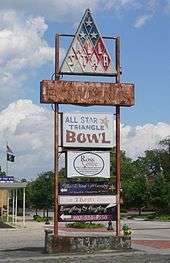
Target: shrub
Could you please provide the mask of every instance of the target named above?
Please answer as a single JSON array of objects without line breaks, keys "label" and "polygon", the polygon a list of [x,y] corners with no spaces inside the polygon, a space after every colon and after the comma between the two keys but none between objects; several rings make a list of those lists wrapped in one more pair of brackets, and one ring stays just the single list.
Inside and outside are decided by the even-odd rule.
[{"label": "shrub", "polygon": [[104,227],[104,225],[99,223],[84,222],[73,222],[75,223],[70,223],[66,225],[66,227],[75,228],[99,228]]}]

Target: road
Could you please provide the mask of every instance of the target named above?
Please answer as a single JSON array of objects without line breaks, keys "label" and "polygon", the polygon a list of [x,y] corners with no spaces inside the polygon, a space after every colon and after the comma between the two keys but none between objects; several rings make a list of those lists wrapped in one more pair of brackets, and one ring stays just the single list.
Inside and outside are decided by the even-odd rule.
[{"label": "road", "polygon": [[[132,252],[100,253],[87,255],[47,255],[43,253],[44,241],[44,229],[51,226],[43,225],[45,224],[29,221],[24,229],[19,222],[17,228],[11,229],[0,229],[0,262],[45,262],[52,262],[63,263],[72,262],[76,263],[80,262],[97,263],[105,262],[109,263],[120,262],[132,262],[140,263],[138,262],[150,263],[155,262],[164,263],[170,262],[170,222],[154,222],[135,220],[126,220],[121,223],[128,223],[133,230],[132,241]],[[60,235],[71,235],[74,233],[70,230],[66,230],[63,223],[60,226]],[[112,232],[105,230],[97,234],[110,235],[113,233]],[[75,235],[80,235],[80,232],[76,230]],[[81,231],[81,235],[88,234]],[[88,233],[89,236],[94,234],[92,233]]]}]

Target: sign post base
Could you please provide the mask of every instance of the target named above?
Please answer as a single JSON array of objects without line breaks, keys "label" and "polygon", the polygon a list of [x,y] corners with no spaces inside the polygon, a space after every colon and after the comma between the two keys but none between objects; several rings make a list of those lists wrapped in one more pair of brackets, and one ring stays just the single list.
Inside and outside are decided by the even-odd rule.
[{"label": "sign post base", "polygon": [[90,235],[81,234],[78,236],[58,236],[56,239],[53,234],[49,233],[50,234],[46,234],[45,245],[45,252],[48,253],[71,253],[84,252],[88,253],[91,252],[109,250],[109,251],[122,250],[130,250],[131,248],[131,237],[127,236],[123,236],[103,235],[94,235],[96,234]]}]

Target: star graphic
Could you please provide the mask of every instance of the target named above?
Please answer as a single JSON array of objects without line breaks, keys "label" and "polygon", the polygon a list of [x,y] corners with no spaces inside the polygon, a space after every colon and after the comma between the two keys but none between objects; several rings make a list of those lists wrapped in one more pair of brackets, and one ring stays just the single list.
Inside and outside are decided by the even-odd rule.
[{"label": "star graphic", "polygon": [[79,33],[80,37],[80,38],[84,38],[85,40],[86,36],[86,35],[83,31]]},{"label": "star graphic", "polygon": [[108,128],[109,119],[108,121],[107,117],[104,118],[99,120],[101,121],[101,124],[103,124]]},{"label": "star graphic", "polygon": [[97,33],[93,32],[89,35],[91,35],[91,38],[96,38],[97,37]]},{"label": "star graphic", "polygon": [[90,18],[90,17],[87,18],[89,19],[85,22],[87,26],[91,26],[92,22]]}]

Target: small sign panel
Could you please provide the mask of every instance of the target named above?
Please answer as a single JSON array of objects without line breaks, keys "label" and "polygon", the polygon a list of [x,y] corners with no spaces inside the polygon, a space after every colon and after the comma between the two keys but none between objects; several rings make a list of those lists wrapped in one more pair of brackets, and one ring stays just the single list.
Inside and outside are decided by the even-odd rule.
[{"label": "small sign panel", "polygon": [[113,184],[103,181],[99,182],[86,182],[68,183],[60,183],[59,190],[59,194],[64,195],[73,195],[78,194],[76,195],[83,194],[87,195],[90,194],[113,194],[115,190],[115,186]]},{"label": "small sign panel", "polygon": [[59,204],[61,205],[65,205],[82,204],[107,204],[110,206],[108,207],[115,206],[116,202],[116,195],[100,195],[82,196],[75,196],[59,195]]},{"label": "small sign panel", "polygon": [[101,215],[65,215],[63,214],[59,216],[59,221],[62,222],[66,222],[83,221],[81,222],[86,221],[111,221],[115,220],[115,213],[113,214],[103,215],[99,214]]},{"label": "small sign panel", "polygon": [[0,176],[0,183],[10,182],[14,182],[14,176]]},{"label": "small sign panel", "polygon": [[62,138],[62,146],[65,147],[69,147],[74,148],[78,147],[85,148],[112,148],[114,144],[113,142],[114,138],[113,132],[114,124],[114,119],[113,115],[109,114],[97,113],[77,113],[71,112],[73,113],[63,113],[62,120],[63,135]]},{"label": "small sign panel", "polygon": [[97,204],[99,205],[63,205],[59,206],[59,214],[62,215],[62,214],[67,215],[82,215],[86,214],[91,215],[91,214],[95,215],[100,214],[107,215],[112,213],[113,212],[114,212],[116,204],[113,207],[109,208],[108,209],[108,205],[103,205]]},{"label": "small sign panel", "polygon": [[108,75],[112,76],[116,75],[116,71],[112,64],[112,60],[110,55],[100,34],[95,24],[89,9],[87,9],[78,28],[77,32],[74,38],[68,51],[61,67],[61,74],[74,74],[93,75],[97,74],[104,75]]},{"label": "small sign panel", "polygon": [[88,152],[82,151],[84,152],[79,151],[75,152],[76,151],[67,151],[67,176],[68,178],[77,177],[88,177],[95,178],[93,177],[106,178],[110,178],[110,152],[98,152],[86,151]]}]

